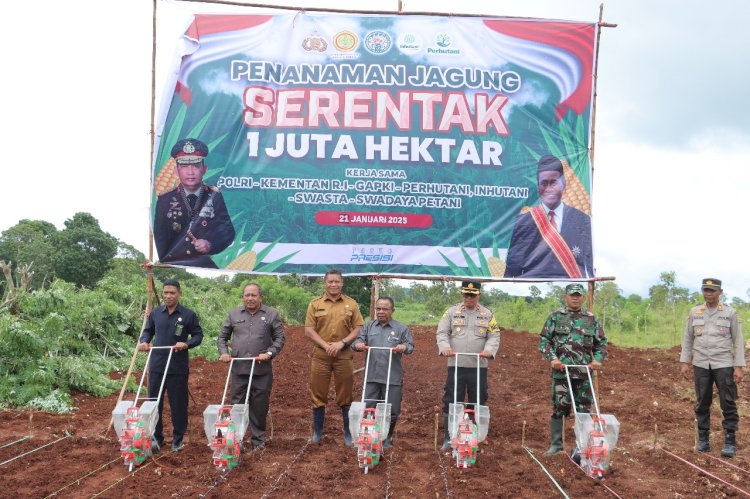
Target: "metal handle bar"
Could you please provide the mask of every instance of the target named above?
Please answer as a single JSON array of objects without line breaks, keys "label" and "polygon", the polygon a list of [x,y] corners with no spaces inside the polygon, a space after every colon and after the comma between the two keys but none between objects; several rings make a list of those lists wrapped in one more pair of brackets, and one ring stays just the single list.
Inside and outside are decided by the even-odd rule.
[{"label": "metal handle bar", "polygon": [[163,375],[156,401],[158,405],[160,401],[167,375],[173,352],[174,352],[173,346],[153,346],[149,345],[149,347],[146,361],[133,404],[133,407],[137,406],[137,402],[140,394],[151,357],[152,351],[156,349],[169,349],[169,353]]},{"label": "metal handle bar", "polygon": [[232,370],[233,365],[236,360],[248,360],[252,361],[250,374],[245,400],[245,404],[247,404],[249,400],[249,396],[254,369],[258,356],[254,357],[232,357],[229,367],[222,397],[221,405],[224,406],[226,396],[229,384],[230,377]]},{"label": "metal handle bar", "polygon": [[587,375],[591,389],[592,397],[594,404],[597,418],[600,418],[600,413],[592,379],[591,376],[591,368],[587,365],[564,365],[570,393],[573,408],[574,412],[574,416],[577,415],[577,411],[569,369],[577,368],[580,369],[586,369]]},{"label": "metal handle bar", "polygon": [[386,383],[385,400],[384,398],[383,402],[387,403],[388,399],[389,385],[390,383],[391,369],[393,354],[394,349],[390,347],[378,347],[364,345],[367,352],[363,385],[362,395],[361,402],[364,403],[365,401],[365,394],[368,376],[369,368],[369,363],[371,350],[387,350],[389,353],[388,365],[388,369]]},{"label": "metal handle bar", "polygon": [[[455,357],[458,362],[458,356],[463,355],[465,356],[476,357],[477,361],[477,373],[476,388],[477,400],[475,408],[480,405],[480,379],[481,357],[481,353],[470,353],[454,352],[449,356]],[[457,383],[458,365],[454,365],[454,404],[457,404]],[[462,402],[463,405],[463,399]]]}]

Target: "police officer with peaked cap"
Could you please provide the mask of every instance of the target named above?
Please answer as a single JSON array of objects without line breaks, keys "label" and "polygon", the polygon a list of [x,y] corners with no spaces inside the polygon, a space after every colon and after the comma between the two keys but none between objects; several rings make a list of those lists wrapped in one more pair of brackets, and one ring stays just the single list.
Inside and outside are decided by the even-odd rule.
[{"label": "police officer with peaked cap", "polygon": [[713,278],[705,278],[702,282],[702,291],[705,303],[692,308],[689,314],[683,339],[680,359],[682,376],[689,380],[692,365],[697,403],[694,409],[697,422],[698,436],[697,451],[706,452],[710,450],[709,436],[710,428],[710,410],[713,394],[713,384],[717,387],[721,409],[723,414],[724,446],[721,451],[722,456],[733,457],[736,452],[736,434],[739,418],[736,402],[738,395],[737,385],[743,379],[743,368],[746,364],[744,352],[743,333],[735,310],[719,301],[722,293],[721,280]]},{"label": "police officer with peaked cap", "polygon": [[235,232],[221,193],[217,187],[204,184],[203,177],[207,170],[205,159],[209,152],[205,143],[193,138],[187,138],[177,142],[171,150],[171,155],[175,162],[175,171],[181,183],[174,189],[159,196],[156,206],[153,229],[155,243],[159,260],[163,263],[196,267],[217,268],[210,256],[219,253],[228,247],[234,239]]},{"label": "police officer with peaked cap", "polygon": [[[451,446],[448,426],[449,406],[454,400],[454,371],[458,369],[455,397],[458,402],[464,402],[464,397],[468,396],[468,405],[473,405],[477,399],[477,392],[479,392],[480,405],[484,405],[488,397],[487,373],[488,359],[494,358],[500,346],[500,329],[495,320],[493,313],[487,308],[479,304],[481,289],[481,282],[468,280],[462,282],[461,290],[463,301],[449,308],[442,317],[437,327],[436,338],[440,355],[448,356],[448,367],[444,389],[443,414],[444,436],[442,450],[449,450]],[[453,356],[454,353],[480,353],[479,367],[480,375],[479,386],[477,386],[477,360],[468,356]]]}]

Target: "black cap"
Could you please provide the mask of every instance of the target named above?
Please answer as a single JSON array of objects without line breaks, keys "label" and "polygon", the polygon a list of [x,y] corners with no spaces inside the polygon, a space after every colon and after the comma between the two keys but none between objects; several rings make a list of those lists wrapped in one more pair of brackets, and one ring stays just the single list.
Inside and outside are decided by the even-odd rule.
[{"label": "black cap", "polygon": [[480,282],[476,281],[462,281],[462,285],[461,292],[464,294],[480,294],[481,286]]},{"label": "black cap", "polygon": [[702,280],[702,284],[701,289],[709,288],[710,289],[721,290],[721,284],[722,284],[721,280],[714,278],[705,278]]},{"label": "black cap", "polygon": [[538,162],[538,173],[545,171],[555,171],[560,173],[560,175],[564,175],[563,166],[562,161],[554,156],[548,154],[541,157]]},{"label": "black cap", "polygon": [[178,141],[171,150],[171,156],[175,159],[178,164],[192,164],[201,163],[208,154],[209,152],[206,144],[196,139],[190,138],[189,138]]}]

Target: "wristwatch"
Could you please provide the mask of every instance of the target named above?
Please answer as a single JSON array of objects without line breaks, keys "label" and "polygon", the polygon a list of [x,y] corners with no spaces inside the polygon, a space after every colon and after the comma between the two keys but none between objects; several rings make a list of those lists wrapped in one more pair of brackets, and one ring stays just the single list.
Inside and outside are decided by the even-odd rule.
[{"label": "wristwatch", "polygon": [[349,344],[345,339],[341,339],[343,340],[339,340],[344,344],[345,348],[350,346],[350,342]]},{"label": "wristwatch", "polygon": [[267,351],[266,354],[270,356],[268,357],[273,357],[273,352],[271,351]]}]

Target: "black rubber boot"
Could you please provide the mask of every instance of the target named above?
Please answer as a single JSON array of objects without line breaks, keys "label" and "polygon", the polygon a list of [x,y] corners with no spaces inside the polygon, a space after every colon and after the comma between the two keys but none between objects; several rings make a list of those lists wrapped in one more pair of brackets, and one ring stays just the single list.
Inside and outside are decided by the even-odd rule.
[{"label": "black rubber boot", "polygon": [[698,429],[698,442],[696,448],[697,452],[706,452],[710,451],[709,430],[704,430]]},{"label": "black rubber boot", "polygon": [[724,457],[734,457],[736,453],[736,443],[735,436],[736,438],[735,431],[725,430],[725,441],[724,446],[721,451],[721,455]]},{"label": "black rubber boot", "polygon": [[549,449],[543,454],[546,456],[551,456],[563,451],[562,437],[563,435],[563,418],[558,418],[550,417],[550,428],[551,444]]},{"label": "black rubber boot", "polygon": [[386,449],[391,448],[393,445],[393,441],[394,433],[397,422],[397,418],[393,418],[391,421],[389,429],[388,437],[384,440],[383,444],[383,448]]},{"label": "black rubber boot", "polygon": [[318,444],[322,441],[325,415],[325,407],[321,407],[312,409],[313,419],[313,427],[312,442]]},{"label": "black rubber boot", "polygon": [[349,410],[350,406],[341,407],[343,423],[343,428],[344,442],[345,446],[349,447],[353,446],[352,436],[350,432],[349,419]]},{"label": "black rubber boot", "polygon": [[446,450],[451,450],[452,448],[450,441],[450,437],[448,425],[449,418],[448,414],[443,413],[443,426],[444,430],[443,441],[442,445],[441,450],[445,451]]}]

